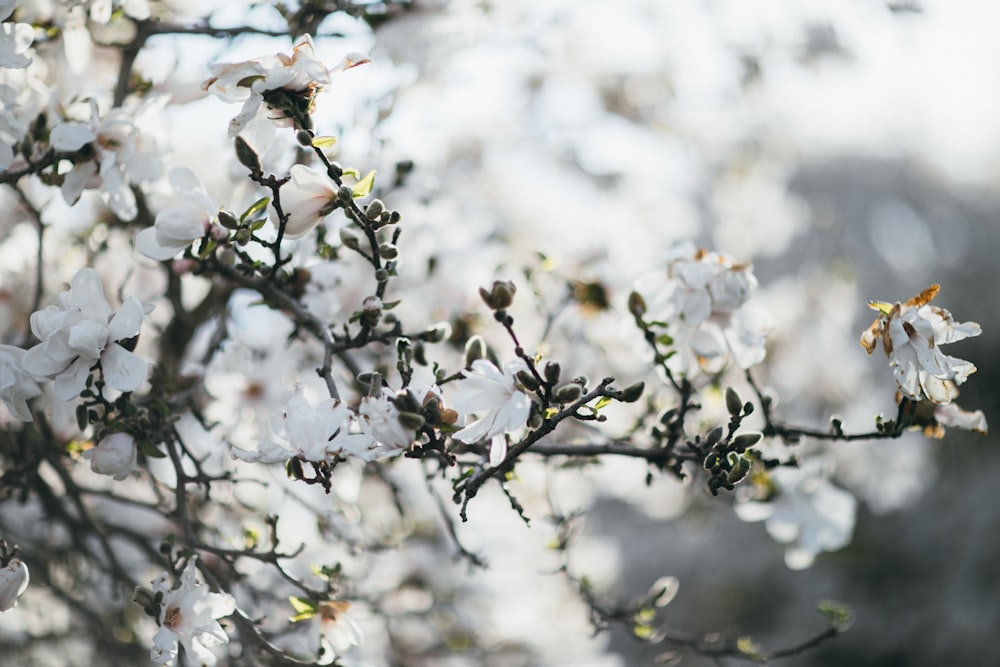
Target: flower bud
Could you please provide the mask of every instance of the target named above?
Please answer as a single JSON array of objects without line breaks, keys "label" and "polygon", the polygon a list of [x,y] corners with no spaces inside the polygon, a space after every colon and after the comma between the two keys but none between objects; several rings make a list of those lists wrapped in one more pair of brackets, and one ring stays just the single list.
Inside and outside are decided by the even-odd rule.
[{"label": "flower bud", "polygon": [[262,173],[261,163],[257,153],[241,136],[237,136],[234,141],[235,149],[238,160],[254,174],[258,174]]},{"label": "flower bud", "polygon": [[471,367],[472,363],[477,360],[486,358],[488,354],[487,344],[483,338],[478,335],[473,335],[467,342],[465,346],[464,364],[466,368]]},{"label": "flower bud", "polygon": [[304,147],[311,147],[313,138],[311,133],[306,130],[300,130],[296,132],[296,139],[299,144]]},{"label": "flower bud", "polygon": [[530,391],[537,391],[540,386],[537,380],[533,374],[526,370],[521,370],[516,373],[515,376],[518,382],[525,388]]},{"label": "flower bud", "polygon": [[345,229],[341,229],[339,234],[341,243],[346,247],[353,250],[357,250],[360,247],[358,238]]},{"label": "flower bud", "polygon": [[407,430],[418,431],[425,425],[425,418],[419,414],[411,412],[400,412],[398,418],[400,425]]},{"label": "flower bud", "polygon": [[644,382],[640,381],[625,388],[622,392],[622,401],[626,403],[631,403],[640,399],[644,391]]},{"label": "flower bud", "polygon": [[718,443],[721,439],[724,433],[724,429],[720,426],[712,429],[705,437],[705,444],[710,447]]},{"label": "flower bud", "polygon": [[220,210],[217,215],[219,222],[228,229],[235,230],[239,228],[240,224],[236,216],[231,212],[227,210]]},{"label": "flower bud", "polygon": [[362,311],[365,324],[372,327],[377,325],[381,318],[383,305],[381,300],[375,296],[367,296],[362,303]]},{"label": "flower bud", "polygon": [[108,475],[119,481],[123,480],[135,469],[137,458],[137,449],[134,437],[127,433],[122,432],[111,434],[102,439],[95,447],[83,452],[83,458],[90,460],[91,469],[94,473]]},{"label": "flower bud", "polygon": [[0,571],[0,612],[4,612],[16,606],[18,600],[25,591],[29,583],[30,578],[27,566],[20,559],[14,558],[4,567]]},{"label": "flower bud", "polygon": [[749,459],[741,457],[736,462],[728,474],[726,480],[730,485],[734,485],[744,479],[751,469],[751,462]]},{"label": "flower bud", "polygon": [[424,330],[420,337],[420,339],[429,343],[437,343],[441,342],[450,336],[451,332],[451,325],[447,322],[439,322]]},{"label": "flower bud", "polygon": [[379,246],[378,252],[381,258],[389,261],[394,260],[398,257],[398,250],[395,245],[388,243],[384,243]]},{"label": "flower bud", "polygon": [[368,219],[373,221],[380,218],[384,210],[384,205],[382,201],[378,199],[375,199],[370,202],[365,211],[365,214]]},{"label": "flower bud", "polygon": [[247,245],[250,241],[252,237],[252,231],[248,228],[241,228],[235,233],[234,240],[237,245],[243,246]]},{"label": "flower bud", "polygon": [[481,297],[488,307],[494,310],[503,310],[509,307],[512,303],[516,288],[511,281],[494,281],[489,291],[484,288],[479,289]]},{"label": "flower bud", "polygon": [[725,393],[725,398],[727,410],[731,416],[735,417],[740,415],[743,407],[742,401],[737,392],[731,387],[727,387]]},{"label": "flower bud", "polygon": [[641,318],[646,313],[647,309],[646,303],[642,295],[635,291],[630,293],[628,300],[628,310],[635,318]]},{"label": "flower bud", "polygon": [[548,384],[554,384],[558,381],[561,374],[561,367],[559,363],[554,361],[548,361],[543,370],[545,379]]},{"label": "flower bud", "polygon": [[732,442],[732,450],[741,453],[754,445],[762,439],[763,435],[758,432],[750,432],[737,435]]},{"label": "flower bud", "polygon": [[351,187],[346,185],[341,185],[337,192],[337,199],[343,203],[348,204],[353,201],[353,191]]},{"label": "flower bud", "polygon": [[579,399],[583,394],[583,388],[578,384],[572,382],[563,385],[555,390],[553,394],[553,400],[557,403],[563,404],[567,403],[571,403]]}]

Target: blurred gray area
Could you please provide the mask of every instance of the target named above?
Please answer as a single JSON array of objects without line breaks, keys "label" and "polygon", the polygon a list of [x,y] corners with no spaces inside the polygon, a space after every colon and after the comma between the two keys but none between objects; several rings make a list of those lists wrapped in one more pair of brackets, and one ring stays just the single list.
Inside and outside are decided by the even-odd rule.
[{"label": "blurred gray area", "polygon": [[[793,644],[823,629],[824,621],[815,610],[818,601],[830,598],[848,603],[855,612],[855,624],[845,635],[801,655],[780,660],[778,664],[822,667],[1000,665],[1000,499],[996,492],[1000,471],[1000,452],[995,434],[985,437],[952,430],[935,447],[938,472],[935,483],[911,507],[879,517],[861,508],[853,542],[841,552],[820,555],[812,568],[797,573],[783,566],[783,548],[769,539],[761,525],[740,523],[722,501],[706,500],[678,521],[656,522],[618,501],[604,501],[588,519],[593,532],[615,536],[622,546],[623,590],[637,596],[664,573],[678,576],[682,585],[665,618],[677,628],[699,633],[719,631],[751,635],[767,650]],[[982,409],[995,428],[1000,424],[1000,397],[989,388],[1000,382],[995,340],[1000,327],[1000,264],[995,255],[1000,245],[1000,199],[993,193],[946,183],[912,162],[841,159],[803,165],[792,180],[792,190],[809,202],[815,226],[778,259],[754,263],[761,282],[817,262],[848,261],[857,274],[863,294],[890,301],[905,300],[935,281],[944,286],[938,301],[960,321],[975,320],[983,326],[982,336],[950,346],[949,353],[975,362],[979,370],[963,388],[960,404],[967,409]],[[610,650],[624,657],[627,665],[651,665],[669,647],[643,645],[619,628],[613,633]],[[687,653],[681,665],[750,664],[729,659],[715,662]],[[859,317],[858,331],[868,324]]]}]

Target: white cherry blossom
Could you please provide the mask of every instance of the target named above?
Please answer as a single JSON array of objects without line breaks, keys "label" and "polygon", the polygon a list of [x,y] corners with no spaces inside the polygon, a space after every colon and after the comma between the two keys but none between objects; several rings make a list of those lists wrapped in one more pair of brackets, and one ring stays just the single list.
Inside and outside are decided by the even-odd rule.
[{"label": "white cherry blossom", "polygon": [[453,407],[461,413],[486,413],[454,434],[454,438],[467,443],[475,443],[490,438],[490,464],[495,466],[503,461],[507,452],[506,434],[516,434],[526,425],[532,401],[516,384],[515,374],[519,371],[528,369],[521,359],[509,360],[502,370],[489,361],[480,359],[473,361],[470,369],[463,370],[463,378],[456,383],[457,393],[451,401]]},{"label": "white cherry blossom", "polygon": [[957,386],[963,383],[977,369],[972,363],[943,354],[938,346],[980,335],[980,325],[974,322],[956,323],[948,310],[928,305],[938,292],[941,286],[935,284],[904,303],[868,302],[871,308],[881,314],[862,335],[861,344],[869,354],[873,352],[879,339],[892,367],[900,392],[909,399],[919,401],[925,398],[936,403],[949,403],[958,395]]},{"label": "white cherry blossom", "polygon": [[169,576],[164,572],[153,583],[153,590],[163,595],[158,621],[161,627],[154,636],[151,657],[156,664],[176,665],[179,652],[178,645],[183,646],[186,656],[201,665],[215,665],[218,659],[208,647],[228,643],[228,637],[217,619],[231,615],[235,610],[235,601],[230,595],[210,592],[207,586],[197,579],[196,557],[191,557],[181,574],[177,588],[168,587]]},{"label": "white cherry blossom", "polygon": [[112,388],[124,392],[136,391],[145,379],[148,371],[146,362],[118,342],[138,336],[145,312],[142,304],[134,297],[127,298],[118,312],[113,312],[104,295],[100,277],[96,270],[84,267],[73,277],[70,290],[59,294],[59,305],[51,305],[30,315],[31,332],[41,341],[26,352],[22,361],[24,369],[36,377],[53,380],[55,393],[60,399],[69,400],[79,395],[84,388],[92,367],[99,362],[105,382]]}]

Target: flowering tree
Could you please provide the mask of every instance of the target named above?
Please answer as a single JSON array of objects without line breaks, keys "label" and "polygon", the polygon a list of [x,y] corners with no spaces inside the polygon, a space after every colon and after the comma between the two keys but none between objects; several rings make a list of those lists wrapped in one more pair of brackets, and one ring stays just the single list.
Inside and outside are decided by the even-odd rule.
[{"label": "flowering tree", "polygon": [[[345,160],[384,160],[356,137],[376,132],[321,113],[361,81],[375,59],[350,50],[337,61],[319,57],[320,44],[339,49],[356,34],[400,15],[407,3],[279,3],[255,8],[231,26],[221,5],[132,0],[120,2],[1,2],[0,160],[6,257],[0,397],[6,407],[0,449],[0,610],[27,619],[3,641],[26,660],[53,661],[81,644],[84,663],[110,659],[141,664],[443,664],[451,655],[479,665],[489,655],[524,656],[538,650],[528,639],[497,634],[487,594],[458,572],[504,558],[502,521],[548,517],[551,542],[543,564],[559,584],[559,604],[598,629],[621,623],[639,640],[709,656],[761,662],[806,650],[846,629],[851,613],[836,601],[820,603],[826,624],[791,646],[765,647],[764,640],[680,631],[665,619],[679,582],[667,573],[631,599],[599,584],[578,563],[585,502],[572,499],[613,482],[609,467],[624,460],[630,488],[666,480],[688,495],[727,499],[743,520],[764,520],[794,569],[850,542],[857,500],[838,480],[830,444],[942,435],[947,426],[986,433],[986,417],[954,403],[974,365],[941,352],[941,346],[980,334],[980,327],[931,304],[937,284],[901,303],[869,302],[879,316],[860,339],[869,355],[881,345],[896,383],[895,415],[875,417],[873,428],[849,433],[839,417],[819,429],[784,422],[765,365],[775,325],[755,296],[759,284],[748,261],[688,243],[664,244],[650,268],[594,264],[569,272],[544,255],[525,262],[516,245],[456,227],[441,235],[416,199],[414,216],[390,203],[410,199],[421,168],[404,158],[374,170]],[[242,35],[292,40],[290,50],[220,63],[211,50]],[[181,62],[182,49],[203,68],[193,91]],[[221,124],[194,122],[208,108],[229,115]]]}]

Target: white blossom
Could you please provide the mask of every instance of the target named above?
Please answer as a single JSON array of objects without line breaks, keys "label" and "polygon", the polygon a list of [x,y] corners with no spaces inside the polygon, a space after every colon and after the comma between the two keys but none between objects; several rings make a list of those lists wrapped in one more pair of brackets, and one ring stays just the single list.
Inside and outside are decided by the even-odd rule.
[{"label": "white blossom", "polygon": [[709,373],[719,373],[731,360],[743,370],[761,362],[765,355],[765,339],[770,327],[769,317],[749,303],[751,294],[758,284],[749,264],[735,262],[727,256],[704,250],[696,250],[693,245],[685,244],[672,251],[667,263],[666,281],[661,274],[647,276],[638,282],[637,289],[645,298],[648,308],[647,320],[664,325],[677,353],[669,362],[679,372],[691,374],[699,369]]},{"label": "white blossom", "polygon": [[774,495],[765,502],[751,500],[735,503],[734,508],[739,518],[745,521],[764,520],[767,531],[777,541],[788,545],[785,556],[786,564],[794,570],[810,567],[818,553],[840,549],[849,543],[854,530],[857,502],[852,494],[833,485],[828,478],[825,462],[820,459],[813,459],[796,468],[784,466],[776,468],[769,473]]},{"label": "white blossom", "polygon": [[91,469],[94,473],[111,476],[116,480],[122,481],[136,468],[137,450],[134,437],[127,433],[120,432],[111,434],[102,439],[96,446],[83,452],[83,458],[90,461]]},{"label": "white blossom", "polygon": [[30,578],[28,569],[24,562],[14,557],[8,562],[6,566],[0,569],[0,613],[12,609],[28,587]]},{"label": "white blossom", "polygon": [[13,13],[16,3],[12,0],[3,0],[0,4],[0,21],[4,21],[0,26],[0,67],[7,68],[23,68],[31,64],[31,58],[27,56],[26,52],[33,42],[34,34],[34,29],[29,23],[9,22],[5,20]]},{"label": "white blossom", "polygon": [[[293,165],[290,170],[291,180],[281,188],[281,202],[282,208],[287,217],[285,229],[285,237],[291,239],[299,238],[313,229],[334,210],[337,199],[337,186],[325,175],[302,165]],[[327,238],[335,245],[339,245],[339,234],[332,234]],[[272,208],[272,221],[276,224]]]},{"label": "white blossom", "polygon": [[284,461],[294,457],[313,462],[327,461],[339,454],[357,455],[364,458],[372,441],[368,435],[350,433],[352,415],[347,405],[332,398],[324,400],[315,406],[311,405],[299,388],[283,409],[274,415],[272,422],[272,432],[289,444],[285,445],[272,442],[261,443],[255,453],[233,447],[233,457],[251,462],[272,463]]},{"label": "white blossom", "polygon": [[[156,260],[167,260],[172,258],[213,229],[218,209],[208,196],[197,176],[191,170],[184,167],[177,167],[170,171],[169,179],[179,202],[160,211],[156,216],[153,227],[146,228],[137,235],[135,241],[136,250],[146,256]],[[225,228],[214,227],[223,232]]]},{"label": "white blossom", "polygon": [[147,377],[147,363],[117,342],[137,336],[145,313],[142,304],[134,297],[127,298],[118,312],[114,313],[105,298],[99,274],[93,268],[83,268],[74,276],[69,290],[59,295],[59,305],[51,305],[30,315],[31,332],[41,341],[26,352],[22,361],[25,370],[37,377],[53,380],[56,395],[65,401],[77,397],[84,388],[92,367],[99,362],[105,380],[111,388],[124,392],[135,391]]},{"label": "white blossom", "polygon": [[170,589],[167,583],[170,577],[164,572],[153,583],[153,590],[163,595],[158,621],[161,627],[153,637],[154,646],[151,652],[151,658],[156,664],[175,665],[179,652],[178,645],[183,646],[187,656],[201,665],[216,665],[217,658],[208,647],[228,643],[228,637],[217,619],[231,615],[235,610],[235,600],[228,594],[212,593],[205,584],[197,580],[196,557],[191,557],[181,575],[177,587]]},{"label": "white blossom", "polygon": [[[330,81],[330,72],[356,66],[369,61],[366,57],[351,53],[337,66],[332,71],[315,58],[315,50],[310,35],[304,35],[296,41],[291,56],[282,53],[237,63],[221,63],[210,66],[211,77],[202,84],[203,89],[212,93],[225,102],[244,102],[242,109],[230,123],[229,136],[237,136],[258,113],[262,105],[266,104],[265,97],[270,91],[283,91],[307,101],[307,106],[311,106],[314,96]],[[275,125],[286,127],[293,125],[293,119],[285,113],[285,109],[271,107],[279,113],[271,118]]]},{"label": "white blossom", "polygon": [[75,204],[85,189],[99,187],[104,200],[115,215],[124,220],[134,220],[138,210],[132,185],[158,178],[162,172],[161,152],[154,137],[140,130],[136,121],[139,116],[160,106],[166,101],[152,97],[138,109],[115,108],[101,118],[96,101],[90,103],[90,118],[88,122],[66,121],[55,124],[50,132],[50,144],[54,150],[66,152],[77,152],[85,146],[90,146],[95,156],[91,159],[77,159],[72,169],[65,176],[61,190],[64,200],[71,205]]},{"label": "white blossom", "polygon": [[862,335],[861,344],[870,355],[880,338],[901,392],[907,398],[918,401],[925,398],[936,403],[948,403],[957,396],[957,386],[963,383],[977,369],[972,363],[943,354],[938,346],[981,334],[980,325],[974,322],[956,323],[948,310],[927,305],[938,293],[940,286],[936,284],[904,303],[869,302],[869,306],[881,314]]},{"label": "white blossom", "polygon": [[365,455],[366,460],[371,460],[399,455],[411,445],[416,435],[414,431],[403,426],[399,421],[400,411],[392,401],[393,392],[384,387],[378,396],[367,396],[363,398],[358,410],[361,430],[373,440],[373,446]]},{"label": "white blossom", "polygon": [[15,417],[24,421],[34,421],[27,405],[27,400],[40,396],[42,392],[36,381],[22,366],[22,362],[25,351],[16,347],[5,345],[0,345],[0,398]]},{"label": "white blossom", "polygon": [[456,383],[457,393],[452,400],[452,406],[461,413],[487,413],[454,434],[454,438],[467,443],[474,443],[487,439],[491,439],[490,454],[490,464],[495,466],[503,461],[507,452],[506,433],[516,433],[525,426],[530,412],[531,400],[516,384],[515,373],[528,368],[520,358],[508,361],[502,370],[485,359],[474,360],[470,368],[463,371],[464,378]]}]

